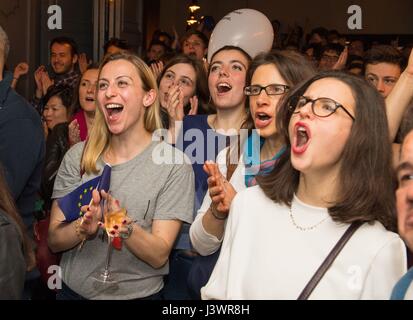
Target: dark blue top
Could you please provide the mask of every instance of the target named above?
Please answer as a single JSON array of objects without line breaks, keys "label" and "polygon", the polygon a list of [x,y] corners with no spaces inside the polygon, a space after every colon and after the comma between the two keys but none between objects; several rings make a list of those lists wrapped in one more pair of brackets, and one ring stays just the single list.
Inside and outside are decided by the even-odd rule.
[{"label": "dark blue top", "polygon": [[[217,133],[214,129],[210,127],[207,120],[208,115],[188,115],[184,117],[181,131],[176,142],[175,147],[183,151],[188,156],[191,161],[194,172],[195,180],[195,195],[194,218],[202,203],[205,195],[208,189],[207,180],[208,176],[203,169],[204,161],[211,160],[215,161],[218,153],[228,145],[231,138],[232,137]],[[189,233],[189,226],[184,225],[181,235],[176,246],[179,249],[186,249],[190,248]]]},{"label": "dark blue top", "polygon": [[43,131],[40,117],[33,107],[22,97],[15,92],[10,86],[12,79],[12,73],[6,72],[2,81],[0,81],[0,161],[5,171],[5,177],[9,187],[15,200],[19,211],[27,227],[30,227],[33,221],[34,204],[36,199],[37,191],[39,190],[45,152],[45,144]]}]

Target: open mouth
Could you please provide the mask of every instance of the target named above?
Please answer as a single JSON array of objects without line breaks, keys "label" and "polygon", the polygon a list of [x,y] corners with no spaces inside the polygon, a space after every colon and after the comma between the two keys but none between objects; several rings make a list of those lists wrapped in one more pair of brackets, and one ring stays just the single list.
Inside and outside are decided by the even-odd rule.
[{"label": "open mouth", "polygon": [[256,113],[255,120],[255,126],[257,129],[266,127],[267,126],[271,123],[272,119],[273,118],[269,115],[263,112],[258,112],[260,113]]},{"label": "open mouth", "polygon": [[94,103],[95,101],[96,100],[92,97],[86,97],[85,100],[87,102]]},{"label": "open mouth", "polygon": [[218,93],[220,94],[229,92],[232,88],[232,86],[230,84],[226,83],[218,83],[217,88]]},{"label": "open mouth", "polygon": [[298,122],[295,126],[294,131],[295,129],[295,134],[294,136],[292,148],[293,152],[297,154],[301,154],[305,152],[309,144],[310,139],[311,137],[309,127],[303,123]]},{"label": "open mouth", "polygon": [[308,140],[308,136],[307,131],[304,127],[298,127],[297,130],[297,146],[300,147],[306,144]]},{"label": "open mouth", "polygon": [[119,114],[120,115],[124,108],[123,105],[119,104],[112,104],[114,103],[105,105],[106,110],[110,120],[114,120],[118,118]]}]

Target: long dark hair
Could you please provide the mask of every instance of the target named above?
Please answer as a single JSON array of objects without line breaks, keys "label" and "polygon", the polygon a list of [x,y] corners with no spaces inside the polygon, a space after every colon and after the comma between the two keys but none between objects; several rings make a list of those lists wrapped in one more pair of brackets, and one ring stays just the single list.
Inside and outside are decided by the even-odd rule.
[{"label": "long dark hair", "polygon": [[290,206],[294,194],[298,188],[300,172],[291,165],[291,147],[288,127],[292,114],[292,110],[289,103],[293,98],[303,94],[311,84],[320,79],[331,78],[338,80],[349,86],[352,92],[355,102],[355,120],[352,126],[351,132],[344,148],[341,160],[341,166],[338,179],[339,189],[336,201],[328,209],[329,213],[335,222],[350,223],[356,221],[370,222],[379,221],[388,229],[395,230],[395,198],[394,194],[395,186],[391,163],[391,147],[384,101],[377,91],[364,80],[352,75],[339,72],[327,71],[318,74],[290,92],[278,110],[277,117],[277,129],[284,137],[287,149],[285,153],[281,156],[279,164],[269,175],[257,177],[257,181],[267,196],[275,202]]},{"label": "long dark hair", "polygon": [[22,240],[23,246],[23,250],[27,268],[28,270],[32,269],[35,265],[35,259],[33,245],[33,241],[29,238],[27,233],[26,228],[20,215],[17,209],[13,198],[7,184],[5,179],[3,167],[0,164],[0,210],[4,212],[8,218],[10,218],[17,228],[17,230]]}]

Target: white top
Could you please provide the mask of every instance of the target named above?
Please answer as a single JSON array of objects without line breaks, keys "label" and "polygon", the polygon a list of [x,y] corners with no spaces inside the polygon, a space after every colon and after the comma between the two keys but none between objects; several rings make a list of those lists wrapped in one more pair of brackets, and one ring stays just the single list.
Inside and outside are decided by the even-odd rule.
[{"label": "white top", "polygon": [[[204,215],[210,207],[212,201],[208,191],[207,190],[201,206],[197,213],[194,221],[191,225],[189,234],[193,248],[201,255],[206,256],[212,254],[218,250],[221,244],[223,239],[219,239],[215,236],[208,233],[204,228],[202,221]],[[245,166],[243,160],[243,154],[241,154],[238,165],[229,181],[237,192],[245,189]],[[225,177],[227,173],[226,160],[227,147],[217,154],[216,162],[221,173]]]},{"label": "white top", "polygon": [[[202,299],[296,299],[331,250],[350,225],[338,224],[331,219],[326,208],[319,208],[304,204],[295,196],[293,202],[293,216],[296,224],[306,228],[327,219],[312,230],[302,231],[293,225],[288,207],[275,203],[265,195],[258,185],[244,190],[237,194],[232,203],[220,256],[208,283],[201,290]],[[388,231],[377,221],[374,225],[365,224],[359,228],[348,242],[312,293],[309,299],[389,299],[394,285],[406,271],[406,250],[403,242],[397,234]]]}]

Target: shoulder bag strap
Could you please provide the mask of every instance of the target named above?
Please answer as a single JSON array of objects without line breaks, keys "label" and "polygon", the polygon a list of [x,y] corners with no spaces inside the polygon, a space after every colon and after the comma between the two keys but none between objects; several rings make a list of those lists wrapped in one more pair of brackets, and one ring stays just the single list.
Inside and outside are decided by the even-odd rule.
[{"label": "shoulder bag strap", "polygon": [[320,266],[306,286],[301,293],[297,299],[298,300],[307,300],[310,295],[324,275],[330,267],[334,261],[345,245],[358,228],[363,224],[358,221],[351,224],[337,243]]}]

